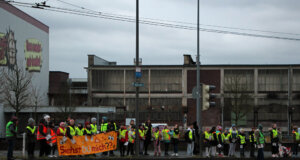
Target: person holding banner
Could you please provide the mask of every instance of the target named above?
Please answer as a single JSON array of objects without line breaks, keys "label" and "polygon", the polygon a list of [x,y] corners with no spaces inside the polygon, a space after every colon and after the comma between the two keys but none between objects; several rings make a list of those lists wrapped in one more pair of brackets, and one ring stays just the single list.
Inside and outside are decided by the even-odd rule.
[{"label": "person holding banner", "polygon": [[135,130],[135,126],[131,126],[131,129],[132,130],[128,131],[128,143],[129,141],[127,152],[127,156],[129,155],[129,151],[131,155],[134,155],[134,144],[136,135]]},{"label": "person holding banner", "polygon": [[56,133],[58,137],[59,136],[65,136],[66,134],[65,122],[61,122],[59,128],[58,128]]},{"label": "person holding banner", "polygon": [[91,117],[91,123],[93,124],[90,124],[92,130],[92,134],[96,135],[98,131],[97,126],[97,120],[94,116],[92,119]]},{"label": "person holding banner", "polygon": [[85,122],[85,129],[83,135],[90,136],[94,135],[93,134],[93,132],[91,126],[89,122]]},{"label": "person holding banner", "polygon": [[83,136],[84,129],[82,125],[82,123],[78,123],[78,125],[75,129],[75,133],[76,131],[75,135],[78,136]]},{"label": "person holding banner", "polygon": [[70,119],[69,121],[70,125],[67,127],[66,134],[69,139],[70,139],[73,144],[77,143],[76,142],[73,138],[73,136],[77,135],[76,134],[75,129],[75,124],[74,119]]},{"label": "person holding banner", "polygon": [[[115,123],[111,120],[112,121],[108,121],[107,130],[107,132],[113,131],[117,131],[117,128],[116,123]],[[109,156],[114,156],[114,153],[112,149],[110,152],[109,150]]]}]

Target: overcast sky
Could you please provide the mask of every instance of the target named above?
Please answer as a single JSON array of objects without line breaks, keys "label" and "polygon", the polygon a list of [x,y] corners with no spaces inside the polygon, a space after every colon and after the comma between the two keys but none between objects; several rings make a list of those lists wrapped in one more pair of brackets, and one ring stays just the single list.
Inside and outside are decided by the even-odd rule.
[{"label": "overcast sky", "polygon": [[[133,59],[135,56],[135,24],[131,23],[59,13],[35,9],[18,7],[30,15],[41,21],[50,27],[50,70],[55,71],[62,71],[69,72],[71,78],[83,78],[87,75],[84,69],[87,65],[87,54],[93,54],[110,61],[115,61],[119,64],[133,64]],[[255,29],[300,34],[300,0],[245,0],[241,1],[233,0],[200,0],[200,24]],[[200,55],[202,64],[299,64],[300,41],[294,41],[249,37],[216,33],[200,32]],[[195,60],[197,46],[196,43],[197,32],[188,30],[176,29],[145,25],[141,23],[140,28],[140,56],[143,60],[143,64],[183,64],[183,54],[191,54]],[[166,20],[196,23],[197,17],[197,0],[140,0],[140,17],[152,18]],[[62,0],[67,2],[97,11],[135,16],[135,0]],[[47,4],[51,6],[78,9],[70,5],[65,4],[55,0],[48,0]],[[299,34],[295,36],[290,35],[280,34],[261,33],[248,31],[232,30],[233,31],[300,38]],[[26,0],[26,2],[41,2],[41,0]],[[200,26],[206,28],[212,28],[214,27]]]}]

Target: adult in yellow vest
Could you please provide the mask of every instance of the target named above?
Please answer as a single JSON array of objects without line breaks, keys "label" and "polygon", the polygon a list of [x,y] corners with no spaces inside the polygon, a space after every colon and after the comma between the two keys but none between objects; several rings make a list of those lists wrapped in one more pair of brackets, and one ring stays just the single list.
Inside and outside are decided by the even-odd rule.
[{"label": "adult in yellow vest", "polygon": [[254,134],[255,130],[255,129],[254,126],[250,132],[249,133],[250,150],[250,157],[253,158],[255,157],[254,153],[255,151],[256,141],[255,132]]},{"label": "adult in yellow vest", "polygon": [[230,140],[231,136],[230,135],[229,128],[225,128],[225,130],[223,134],[222,135],[223,139],[224,143],[223,141],[224,149],[223,147],[224,156],[228,156],[229,150]]},{"label": "adult in yellow vest", "polygon": [[73,139],[73,136],[77,135],[76,134],[75,128],[75,124],[74,119],[70,119],[69,122],[71,124],[67,127],[66,131],[66,135],[69,139],[70,137],[70,139],[73,144],[77,142]]},{"label": "adult in yellow vest", "polygon": [[90,124],[92,132],[92,134],[96,135],[98,132],[97,123],[97,119],[94,117],[92,117],[91,120],[91,124]]},{"label": "adult in yellow vest", "polygon": [[166,125],[163,130],[162,132],[164,144],[165,144],[165,156],[166,156],[170,155],[168,154],[169,146],[169,145],[171,141],[172,131],[171,133],[168,127],[168,126],[169,125]]},{"label": "adult in yellow vest", "polygon": [[65,122],[60,122],[60,125],[56,132],[57,136],[65,136],[66,134],[66,126]]},{"label": "adult in yellow vest", "polygon": [[83,134],[90,137],[90,139],[93,134],[91,126],[89,122],[85,122],[84,134],[83,132]]},{"label": "adult in yellow vest", "polygon": [[10,121],[6,124],[6,138],[8,142],[8,148],[7,159],[9,160],[13,160],[13,154],[14,146],[16,139],[18,130],[17,128],[18,122],[18,118],[14,116],[13,116]]},{"label": "adult in yellow vest", "polygon": [[78,136],[83,136],[84,130],[85,130],[82,124],[83,123],[78,123],[76,128],[75,126],[75,135]]},{"label": "adult in yellow vest", "polygon": [[143,155],[144,144],[145,138],[145,134],[144,125],[140,124],[139,127],[139,131],[138,129],[139,134],[140,146],[139,145],[140,153],[138,154]]},{"label": "adult in yellow vest", "polygon": [[210,128],[207,127],[203,133],[202,137],[203,141],[203,144],[205,149],[205,153],[206,157],[209,157],[210,149],[210,143],[211,139]]},{"label": "adult in yellow vest", "polygon": [[240,129],[240,134],[238,136],[238,141],[240,148],[240,157],[243,158],[245,157],[244,152],[245,152],[246,140],[246,136],[244,130],[245,129]]},{"label": "adult in yellow vest", "polygon": [[154,146],[154,156],[160,156],[161,154],[161,150],[160,143],[162,139],[162,135],[161,130],[160,132],[158,125],[155,129],[155,131],[153,131],[152,136],[154,140],[153,142]]},{"label": "adult in yellow vest", "polygon": [[193,156],[194,146],[195,137],[194,130],[194,126],[191,122],[191,124],[189,124],[189,126],[186,132],[185,133],[185,138],[187,142],[187,155],[189,156]]},{"label": "adult in yellow vest", "polygon": [[33,159],[34,157],[34,152],[36,140],[36,131],[35,120],[33,118],[29,118],[28,121],[28,126],[26,128],[26,144],[27,142],[26,148],[27,146],[28,159]]},{"label": "adult in yellow vest", "polygon": [[173,156],[178,156],[178,150],[179,136],[179,129],[178,124],[175,124],[174,128],[170,131],[172,131],[172,136],[173,134],[172,139],[173,144],[174,152]]},{"label": "adult in yellow vest", "polygon": [[278,156],[279,152],[279,147],[278,145],[279,139],[277,127],[277,124],[274,123],[272,126],[272,129],[270,130],[270,134],[272,149],[271,148],[272,153],[272,157],[278,157],[279,155]]},{"label": "adult in yellow vest", "polygon": [[128,157],[129,153],[132,155],[134,155],[134,145],[136,134],[135,130],[135,126],[133,124],[130,128],[130,131],[128,131],[128,144],[129,142],[127,151],[127,155]]},{"label": "adult in yellow vest", "polygon": [[119,142],[120,148],[120,153],[121,157],[124,157],[125,156],[125,152],[126,148],[125,143],[128,142],[128,135],[126,126],[125,125],[121,128],[119,129],[121,129],[119,135],[120,133],[120,138]]},{"label": "adult in yellow vest", "polygon": [[293,156],[296,157],[298,153],[298,147],[300,139],[300,136],[297,130],[297,127],[294,127],[292,132],[293,136]]}]

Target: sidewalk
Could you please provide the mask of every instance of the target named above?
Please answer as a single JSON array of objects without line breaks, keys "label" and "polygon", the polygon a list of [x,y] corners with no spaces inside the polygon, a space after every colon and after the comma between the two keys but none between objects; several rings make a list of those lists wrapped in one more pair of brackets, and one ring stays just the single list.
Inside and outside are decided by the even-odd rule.
[{"label": "sidewalk", "polygon": [[[158,157],[154,157],[154,152],[152,151],[149,152],[150,155],[148,156],[141,156],[137,157],[131,156],[120,157],[120,153],[119,151],[115,151],[114,153],[115,155],[114,157],[102,156],[101,153],[97,154],[96,153],[96,157],[90,157],[92,156],[86,157],[79,157],[81,156],[69,157],[67,156],[55,158],[48,158],[46,157],[42,159],[73,159],[71,160],[80,159],[198,159],[200,158],[207,159],[203,157],[198,156],[200,155],[191,156],[187,156],[185,151],[179,151],[179,157],[171,156],[172,155],[165,157],[163,152],[162,151],[162,156]],[[22,151],[14,151],[14,157],[16,157],[18,159],[25,159],[23,158],[22,157]],[[252,159],[250,158],[249,157],[249,152],[245,152],[245,158],[239,158],[239,152],[236,152],[236,157],[235,159]],[[2,160],[6,159],[6,157],[7,151],[0,151],[0,159]],[[272,159],[271,157],[271,153],[269,152],[265,152],[265,158],[268,159]],[[226,157],[222,158],[218,157],[217,159],[233,159],[232,157]],[[39,152],[37,149],[35,152],[35,156],[37,157],[39,153]],[[300,160],[300,156],[298,155],[297,159],[299,159]],[[56,150],[56,155],[58,155],[58,153]],[[169,154],[172,154],[172,152],[169,152]],[[281,158],[277,158],[275,159],[279,159]]]}]

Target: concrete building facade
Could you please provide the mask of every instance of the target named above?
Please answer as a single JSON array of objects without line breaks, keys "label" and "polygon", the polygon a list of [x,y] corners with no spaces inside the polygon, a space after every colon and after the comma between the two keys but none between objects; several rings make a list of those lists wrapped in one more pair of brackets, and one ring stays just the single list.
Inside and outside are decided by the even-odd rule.
[{"label": "concrete building facade", "polygon": [[[300,122],[299,113],[300,83],[300,65],[290,65],[201,65],[201,75],[200,82],[206,84],[215,85],[216,89],[211,91],[217,95],[215,101],[217,105],[203,112],[203,117],[204,126],[222,124],[228,126],[235,122],[235,113],[239,113],[233,108],[232,101],[237,98],[240,104],[242,95],[247,95],[247,102],[242,105],[243,110],[246,114],[240,117],[238,121],[238,125],[251,127],[260,123],[267,125],[274,122],[279,123],[283,130],[287,129],[288,116],[292,124]],[[142,82],[145,86],[140,88],[140,102],[139,106],[141,111],[140,117],[144,120],[148,118],[162,122],[178,123],[193,122],[196,120],[196,100],[192,98],[192,91],[196,84],[196,66],[190,55],[184,55],[184,65],[142,65]],[[134,116],[128,113],[134,112],[135,104],[135,88],[132,84],[135,77],[135,65],[117,65],[114,62],[112,65],[95,63],[99,57],[93,55],[89,55],[89,64],[87,68],[88,78],[88,104],[95,106],[115,106],[125,113],[129,116]],[[236,86],[234,91],[232,86]]]}]

